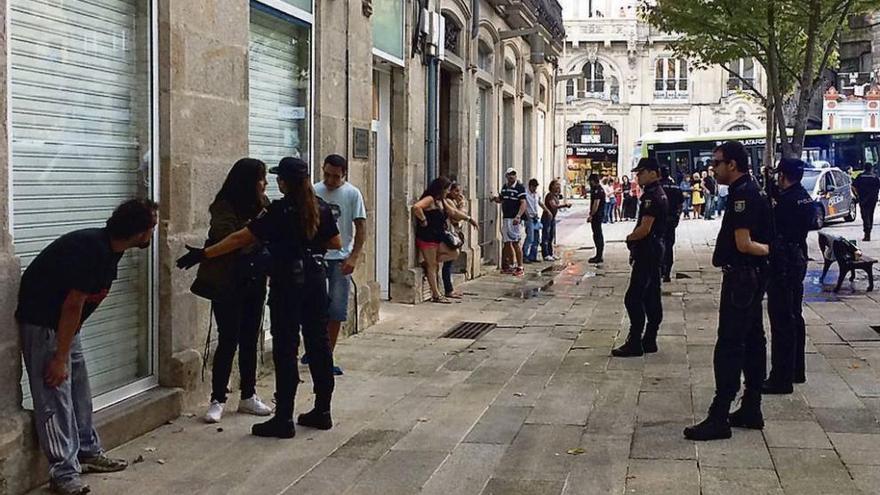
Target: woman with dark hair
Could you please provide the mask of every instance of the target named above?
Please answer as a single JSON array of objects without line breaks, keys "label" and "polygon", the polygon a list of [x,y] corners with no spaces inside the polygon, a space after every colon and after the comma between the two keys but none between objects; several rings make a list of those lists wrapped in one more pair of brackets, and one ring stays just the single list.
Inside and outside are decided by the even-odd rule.
[{"label": "woman with dark hair", "polygon": [[423,257],[423,266],[432,294],[431,302],[446,304],[451,304],[450,300],[439,292],[438,273],[440,265],[448,261],[452,261],[458,258],[459,246],[453,247],[447,244],[447,233],[446,226],[448,217],[454,220],[464,220],[473,223],[473,219],[467,215],[453,208],[448,208],[445,200],[451,186],[451,181],[445,177],[439,177],[432,181],[424,192],[419,201],[412,206],[411,211],[413,216],[417,222],[416,229],[416,245]]},{"label": "woman with dark hair", "polygon": [[308,165],[298,158],[284,158],[270,173],[277,174],[279,188],[284,195],[282,199],[273,201],[265,213],[218,243],[203,249],[187,247],[190,252],[177,260],[177,267],[188,268],[205,260],[219,257],[258,242],[267,242],[271,260],[269,273],[271,278],[269,300],[276,383],[276,408],[274,418],[252,427],[252,434],[265,437],[290,438],[296,436],[293,422],[294,400],[299,382],[297,359],[300,331],[307,351],[315,396],[314,409],[297,417],[297,424],[323,430],[332,429],[331,402],[334,386],[333,363],[327,326],[329,302],[324,256],[327,249],[338,249],[343,246],[331,208],[316,196],[311,183]]},{"label": "woman with dark hair", "polygon": [[[466,242],[462,224],[462,219],[468,219],[469,224],[475,228],[479,225],[474,219],[469,217],[466,212],[467,208],[466,202],[462,192],[460,184],[453,180],[444,203],[447,210],[455,210],[460,216],[458,219],[451,216],[448,220],[448,224],[452,232],[459,237],[462,243]],[[452,271],[455,260],[444,262],[442,266],[442,279],[444,287],[445,297],[453,299],[462,299],[462,294],[454,290],[452,278]]]},{"label": "woman with dark hair", "polygon": [[[217,258],[200,266],[196,280],[193,285],[193,292],[211,300],[211,306],[218,329],[218,342],[212,365],[212,386],[211,403],[203,419],[210,424],[221,420],[227,397],[227,388],[237,348],[239,353],[240,395],[239,412],[261,416],[269,415],[272,411],[256,394],[257,345],[261,329],[266,292],[266,268],[268,261],[268,253],[262,244],[258,243]],[[260,214],[269,203],[265,195],[267,170],[264,162],[245,157],[234,164],[209,209],[211,215],[207,246],[215,244],[230,234],[241,229]]]}]

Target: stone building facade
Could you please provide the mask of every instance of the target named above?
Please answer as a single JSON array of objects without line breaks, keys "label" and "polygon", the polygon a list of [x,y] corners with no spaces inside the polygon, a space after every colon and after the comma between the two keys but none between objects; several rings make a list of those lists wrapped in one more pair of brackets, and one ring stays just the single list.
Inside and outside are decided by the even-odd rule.
[{"label": "stone building facade", "polygon": [[749,89],[749,84],[764,90],[764,81],[760,67],[751,60],[732,61],[731,65],[747,81],[740,81],[722,67],[699,69],[689,61],[676,59],[670,46],[673,36],[657,31],[634,15],[637,2],[625,0],[562,0],[567,35],[564,56],[560,63],[560,82],[557,87],[557,154],[559,163],[567,163],[569,179],[574,182],[582,181],[589,171],[620,175],[628,173],[632,166],[635,145],[642,138],[657,132],[678,131],[691,135],[730,130],[764,129],[765,111]]},{"label": "stone building facade", "polygon": [[497,207],[485,199],[500,186],[502,168],[513,166],[546,184],[552,176],[556,61],[562,50],[561,7],[553,0],[71,0],[0,0],[4,21],[0,45],[0,147],[4,148],[0,181],[0,317],[0,493],[21,493],[46,479],[45,461],[35,445],[27,389],[23,384],[19,339],[14,317],[20,273],[43,246],[65,231],[102,225],[116,204],[132,196],[152,197],[161,203],[159,228],[152,250],[124,257],[111,295],[82,330],[103,443],[110,448],[166,422],[186,407],[206,403],[208,383],[199,378],[210,317],[209,303],[188,292],[194,273],[176,270],[174,262],[188,244],[202,243],[208,228],[208,207],[233,162],[249,155],[273,165],[283,156],[300,156],[312,164],[317,181],[322,157],[335,152],[349,157],[349,180],[363,191],[368,213],[368,241],[355,276],[357,303],[351,310],[361,329],[377,320],[380,301],[421,302],[423,291],[409,210],[433,174],[455,175],[470,198],[469,212],[483,221],[484,230],[470,232],[462,259],[463,275],[473,278],[498,257]]}]

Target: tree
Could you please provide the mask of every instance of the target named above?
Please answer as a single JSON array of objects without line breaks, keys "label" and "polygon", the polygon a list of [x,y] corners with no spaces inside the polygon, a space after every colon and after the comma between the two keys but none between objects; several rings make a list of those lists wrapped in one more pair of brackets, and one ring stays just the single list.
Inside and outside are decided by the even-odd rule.
[{"label": "tree", "polygon": [[[879,7],[877,0],[644,0],[641,11],[651,25],[663,31],[680,35],[673,47],[678,54],[694,61],[698,67],[720,65],[734,77],[740,78],[767,109],[767,143],[776,142],[775,132],[779,133],[784,157],[801,157],[810,103],[821,87],[825,70],[836,64],[839,42],[850,16],[864,13]],[[762,91],[740,75],[730,62],[746,57],[753,58],[763,67],[767,81],[766,91]],[[786,121],[783,105],[787,98],[792,98],[794,109],[793,122]],[[772,157],[772,146],[768,146],[766,156]],[[789,139],[788,126],[792,129]]]}]

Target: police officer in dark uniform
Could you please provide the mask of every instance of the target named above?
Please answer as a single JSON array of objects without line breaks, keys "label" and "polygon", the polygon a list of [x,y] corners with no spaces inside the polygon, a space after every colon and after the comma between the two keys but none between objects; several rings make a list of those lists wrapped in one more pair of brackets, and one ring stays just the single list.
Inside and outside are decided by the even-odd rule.
[{"label": "police officer in dark uniform", "polygon": [[878,199],[878,192],[880,192],[880,179],[874,174],[874,167],[870,164],[866,164],[865,170],[853,181],[852,187],[856,194],[863,221],[864,237],[863,241],[867,242],[871,240],[871,234],[873,223],[874,212]]},{"label": "police officer in dark uniform", "polygon": [[265,214],[216,244],[204,249],[187,246],[189,252],[176,261],[179,268],[190,268],[203,260],[232,252],[258,241],[266,242],[271,256],[269,305],[273,340],[273,358],[276,376],[276,412],[271,420],[252,426],[252,434],[267,437],[291,438],[296,434],[293,422],[294,400],[299,380],[297,361],[300,329],[310,359],[309,364],[316,396],[314,409],[298,417],[298,424],[325,430],[331,428],[330,404],[334,386],[333,365],[326,322],[329,302],[326,283],[324,255],[327,249],[341,249],[341,239],[330,207],[316,196],[312,187],[307,163],[299,159],[287,157],[268,172],[278,175],[278,185],[284,197],[271,203]]},{"label": "police officer in dark uniform", "polygon": [[807,233],[816,227],[816,214],[812,198],[801,184],[805,164],[799,159],[782,159],[777,169],[778,193],[772,193],[774,235],[771,243],[770,270],[767,292],[767,305],[771,328],[771,371],[763,386],[763,394],[790,394],[793,390],[793,383],[803,383],[805,379],[805,323],[802,315],[803,293],[803,283],[807,266]]},{"label": "police officer in dark uniform", "polygon": [[[713,265],[722,268],[723,275],[720,299],[718,335],[714,352],[715,396],[705,420],[684,430],[684,437],[693,440],[707,440],[731,438],[731,426],[761,429],[764,423],[761,411],[761,393],[766,371],[766,341],[764,336],[762,302],[765,290],[766,268],[771,231],[769,201],[750,173],[747,152],[741,143],[729,140],[714,150],[714,169],[719,183],[729,185],[729,208],[724,216],[713,256]],[[730,415],[729,410],[739,390],[742,374],[745,378],[745,390],[740,409]]]},{"label": "police officer in dark uniform", "polygon": [[596,255],[588,260],[588,263],[592,263],[596,264],[603,263],[604,243],[604,237],[602,227],[605,219],[604,214],[607,197],[600,183],[600,176],[596,173],[592,173],[589,177],[588,182],[590,185],[590,204],[587,222],[591,224],[593,239],[596,249]]},{"label": "police officer in dark uniform", "polygon": [[637,174],[638,184],[643,187],[637,223],[633,231],[626,239],[632,265],[632,272],[629,286],[625,296],[625,305],[630,321],[629,334],[625,343],[611,351],[614,357],[630,357],[641,356],[645,353],[657,352],[657,335],[662,319],[661,288],[661,265],[663,258],[664,243],[663,237],[668,219],[668,202],[660,182],[660,166],[654,158],[642,158],[634,170]]},{"label": "police officer in dark uniform", "polygon": [[673,250],[676,239],[675,232],[680,219],[684,202],[684,196],[678,183],[670,177],[670,173],[668,167],[661,167],[661,186],[667,198],[668,203],[669,215],[664,236],[664,256],[662,266],[662,274],[664,282],[671,282],[671,272],[674,260]]}]

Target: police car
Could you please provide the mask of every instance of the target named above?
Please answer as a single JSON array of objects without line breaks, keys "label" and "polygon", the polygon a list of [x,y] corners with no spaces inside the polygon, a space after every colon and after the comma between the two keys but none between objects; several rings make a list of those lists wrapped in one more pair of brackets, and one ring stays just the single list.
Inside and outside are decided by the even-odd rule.
[{"label": "police car", "polygon": [[829,220],[841,218],[848,222],[855,221],[855,203],[852,191],[852,180],[850,176],[836,167],[824,167],[822,168],[808,168],[804,170],[802,184],[812,198],[821,205],[821,213],[818,218],[820,227]]}]

